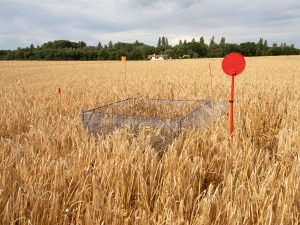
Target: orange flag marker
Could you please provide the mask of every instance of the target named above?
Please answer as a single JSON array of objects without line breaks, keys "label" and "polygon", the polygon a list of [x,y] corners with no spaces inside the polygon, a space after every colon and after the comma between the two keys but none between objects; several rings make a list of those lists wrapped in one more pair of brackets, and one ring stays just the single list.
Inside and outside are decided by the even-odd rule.
[{"label": "orange flag marker", "polygon": [[122,62],[125,62],[125,81],[126,79],[126,56],[122,56],[121,59]]}]

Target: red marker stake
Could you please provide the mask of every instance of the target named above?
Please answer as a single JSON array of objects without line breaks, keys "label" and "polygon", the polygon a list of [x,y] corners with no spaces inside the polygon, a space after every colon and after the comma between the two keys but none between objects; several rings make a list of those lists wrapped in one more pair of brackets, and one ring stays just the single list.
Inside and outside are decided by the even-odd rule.
[{"label": "red marker stake", "polygon": [[231,98],[231,99],[229,102],[231,103],[230,108],[230,128],[229,133],[230,137],[229,140],[232,141],[233,139],[232,132],[233,134],[233,111],[234,91],[234,76],[235,76],[241,73],[244,69],[246,65],[245,59],[244,58],[241,54],[237,53],[230,53],[223,59],[222,66],[223,71],[228,75],[232,76]]},{"label": "red marker stake", "polygon": [[61,97],[60,92],[61,94],[61,88],[58,88],[59,100],[59,109],[61,115]]},{"label": "red marker stake", "polygon": [[233,130],[233,109],[234,93],[234,76],[235,72],[232,72],[232,82],[231,95],[231,99],[230,104],[231,102],[230,117],[230,140],[233,140],[232,134]]}]

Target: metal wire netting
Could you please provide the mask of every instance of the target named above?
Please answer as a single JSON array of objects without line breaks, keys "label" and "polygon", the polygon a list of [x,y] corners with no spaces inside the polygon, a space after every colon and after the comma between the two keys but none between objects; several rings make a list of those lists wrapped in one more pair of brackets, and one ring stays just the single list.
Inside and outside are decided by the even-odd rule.
[{"label": "metal wire netting", "polygon": [[172,140],[187,128],[194,129],[201,129],[205,126],[209,125],[210,121],[218,119],[228,108],[228,104],[215,100],[180,100],[158,99],[145,99],[132,98],[114,103],[86,111],[82,111],[82,121],[85,129],[94,133],[105,134],[113,131],[125,125],[130,128],[133,132],[137,134],[142,131],[147,134],[151,141],[152,146],[157,149],[165,149],[172,141]]}]

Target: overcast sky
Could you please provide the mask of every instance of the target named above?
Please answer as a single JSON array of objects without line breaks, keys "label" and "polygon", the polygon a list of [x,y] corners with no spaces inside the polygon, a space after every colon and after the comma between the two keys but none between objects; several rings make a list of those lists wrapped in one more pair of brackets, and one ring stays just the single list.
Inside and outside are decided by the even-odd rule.
[{"label": "overcast sky", "polygon": [[198,41],[202,35],[208,44],[213,34],[217,43],[224,36],[227,43],[240,43],[249,41],[257,43],[260,37],[267,40],[270,47],[274,42],[279,45],[284,41],[288,45],[295,44],[295,48],[300,48],[300,0],[184,0],[61,0],[0,0],[0,49],[15,49],[19,47],[26,47],[33,43],[35,47],[49,41],[57,40],[84,41],[89,45],[96,46],[100,40],[102,45],[107,44],[111,39],[113,43],[118,41],[132,43],[136,40],[153,46],[157,45],[158,38],[164,36],[168,38],[169,44],[174,45],[178,43],[179,39],[190,41],[194,38]]}]

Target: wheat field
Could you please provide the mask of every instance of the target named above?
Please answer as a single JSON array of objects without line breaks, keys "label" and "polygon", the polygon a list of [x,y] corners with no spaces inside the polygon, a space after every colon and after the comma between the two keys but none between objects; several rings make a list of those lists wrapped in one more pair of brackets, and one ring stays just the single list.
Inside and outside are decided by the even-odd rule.
[{"label": "wheat field", "polygon": [[[300,160],[299,156],[300,144],[300,92],[300,56],[246,58],[246,70],[235,78],[234,129],[232,145],[228,140],[228,113],[224,114],[202,131],[193,130],[174,139],[168,150],[162,152],[152,148],[145,133],[141,132],[136,137],[125,127],[108,134],[96,137],[85,131],[81,122],[81,111],[90,109],[132,97],[203,100],[212,99],[229,101],[231,77],[223,73],[221,67],[222,59],[205,59],[171,60],[158,62],[140,61],[127,61],[125,66],[123,62],[104,61],[82,62],[64,62],[0,61],[0,137],[0,224],[169,224],[300,224]],[[208,63],[211,64],[213,79],[209,77]],[[59,86],[62,94],[56,93]]]}]

